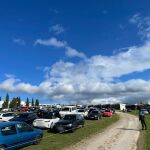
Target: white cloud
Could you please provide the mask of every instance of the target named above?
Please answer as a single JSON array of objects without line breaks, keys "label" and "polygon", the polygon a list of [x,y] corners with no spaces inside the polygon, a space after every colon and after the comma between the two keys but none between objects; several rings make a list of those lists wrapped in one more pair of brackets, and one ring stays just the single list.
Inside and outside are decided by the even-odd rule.
[{"label": "white cloud", "polygon": [[31,94],[41,94],[50,99],[57,100],[63,100],[69,103],[95,103],[95,104],[100,103],[112,102],[110,103],[119,102],[129,102],[150,101],[150,91],[149,93],[150,85],[150,80],[138,79],[130,79],[127,81],[120,81],[120,77],[134,73],[138,73],[143,72],[150,69],[150,41],[148,37],[150,31],[148,27],[148,17],[147,20],[145,29],[138,14],[129,21],[137,24],[141,32],[143,31],[147,38],[146,42],[140,46],[133,46],[129,47],[124,50],[119,51],[111,56],[106,56],[98,55],[88,58],[82,53],[68,46],[66,42],[58,41],[57,39],[53,38],[47,40],[37,39],[34,45],[39,44],[47,46],[54,46],[59,48],[61,47],[66,49],[66,55],[69,57],[76,57],[85,58],[76,63],[70,62],[59,61],[51,66],[44,69],[45,73],[45,80],[38,85],[32,85],[28,83],[25,83],[18,79],[12,76],[7,75],[8,78],[4,81],[0,83],[0,91],[23,92]]},{"label": "white cloud", "polygon": [[85,54],[81,52],[77,51],[77,50],[70,47],[66,47],[67,51],[66,49],[66,56],[71,57],[77,57],[82,58],[86,58]]},{"label": "white cloud", "polygon": [[49,30],[49,31],[55,33],[53,34],[58,35],[64,33],[65,30],[64,29],[61,25],[57,24],[52,26],[51,26]]},{"label": "white cloud", "polygon": [[49,46],[53,46],[58,48],[63,47],[64,47],[68,44],[64,41],[60,41],[53,37],[49,39],[37,39],[34,44],[35,45],[39,44],[40,45]]},{"label": "white cloud", "polygon": [[24,46],[26,44],[24,40],[19,38],[15,38],[14,37],[13,42],[19,45],[23,45]]},{"label": "white cloud", "polygon": [[134,15],[130,18],[129,22],[130,20],[130,23],[136,24],[138,28],[139,29],[138,34],[142,36],[142,40],[144,38],[145,39],[149,39],[150,37],[150,17],[148,16],[149,17],[144,17],[139,13],[138,13]]},{"label": "white cloud", "polygon": [[85,54],[74,49],[69,46],[66,41],[60,41],[53,37],[54,38],[46,39],[37,39],[34,44],[34,45],[41,44],[39,45],[49,46],[53,46],[58,48],[62,48],[66,49],[66,56],[71,57],[72,57],[86,58],[86,55]]}]

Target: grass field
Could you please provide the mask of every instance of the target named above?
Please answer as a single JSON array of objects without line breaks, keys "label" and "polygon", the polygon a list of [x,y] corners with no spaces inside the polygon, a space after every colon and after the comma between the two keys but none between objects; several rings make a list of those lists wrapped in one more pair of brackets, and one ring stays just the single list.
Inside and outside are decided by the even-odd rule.
[{"label": "grass field", "polygon": [[[150,115],[146,115],[146,118],[145,118],[148,129],[146,130],[141,130],[140,137],[138,143],[138,150],[150,150]],[[139,115],[139,111],[137,110],[133,111],[129,114],[137,115],[138,116]]]},{"label": "grass field", "polygon": [[107,118],[103,118],[100,120],[87,120],[85,121],[85,125],[84,127],[77,130],[73,133],[66,133],[62,134],[48,133],[47,130],[44,130],[44,135],[43,139],[39,145],[33,145],[23,148],[23,150],[34,150],[32,149],[41,150],[60,150],[69,145],[74,144],[87,137],[96,133],[101,132],[107,127],[115,122],[119,120],[119,116],[117,115],[113,115],[113,117]]}]

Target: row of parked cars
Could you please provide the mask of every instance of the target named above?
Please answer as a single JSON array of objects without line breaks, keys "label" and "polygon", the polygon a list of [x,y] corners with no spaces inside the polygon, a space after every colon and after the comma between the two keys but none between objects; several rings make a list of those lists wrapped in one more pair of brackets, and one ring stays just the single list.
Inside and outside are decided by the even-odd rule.
[{"label": "row of parked cars", "polygon": [[43,133],[41,129],[45,128],[49,129],[49,131],[62,133],[65,132],[72,132],[76,129],[84,126],[85,119],[97,119],[97,120],[102,118],[102,116],[106,116],[111,117],[114,112],[114,110],[109,109],[105,109],[91,108],[87,110],[88,109],[76,109],[76,108],[72,106],[68,106],[61,109],[63,110],[54,109],[50,111],[45,109],[43,110],[37,110],[30,112],[21,112],[17,113],[11,112],[4,112],[0,113],[0,121],[1,119],[0,126],[0,148],[1,150],[10,149],[16,149],[31,144],[38,144],[42,138],[43,137]]}]

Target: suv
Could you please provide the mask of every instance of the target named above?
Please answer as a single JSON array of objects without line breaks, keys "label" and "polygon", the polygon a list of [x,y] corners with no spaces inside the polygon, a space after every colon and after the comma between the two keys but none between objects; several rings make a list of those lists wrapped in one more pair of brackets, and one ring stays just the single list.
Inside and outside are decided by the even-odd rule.
[{"label": "suv", "polygon": [[65,106],[60,110],[62,111],[59,111],[60,116],[63,117],[67,114],[74,114],[78,111],[77,110],[76,106]]},{"label": "suv", "polygon": [[69,115],[65,115],[63,119],[60,120],[56,123],[55,124],[53,128],[55,132],[63,133],[64,132],[72,131],[72,132],[76,129],[80,127],[83,127],[84,125],[84,117],[82,115],[78,114],[67,114]]}]

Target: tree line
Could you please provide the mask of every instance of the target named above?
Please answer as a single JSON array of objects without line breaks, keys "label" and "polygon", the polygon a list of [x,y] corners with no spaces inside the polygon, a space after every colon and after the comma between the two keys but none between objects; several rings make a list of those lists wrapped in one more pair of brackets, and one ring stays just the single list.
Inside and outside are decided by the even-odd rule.
[{"label": "tree line", "polygon": [[[16,108],[21,106],[21,98],[19,97],[15,97],[11,100],[10,101],[9,95],[7,92],[6,97],[2,105],[2,108]],[[30,102],[31,104],[31,106],[39,106],[39,100],[38,99],[34,99],[32,98],[31,102],[28,97],[26,100],[26,104],[25,102],[27,108],[28,107],[29,107]],[[2,100],[0,96],[0,102]]]}]

